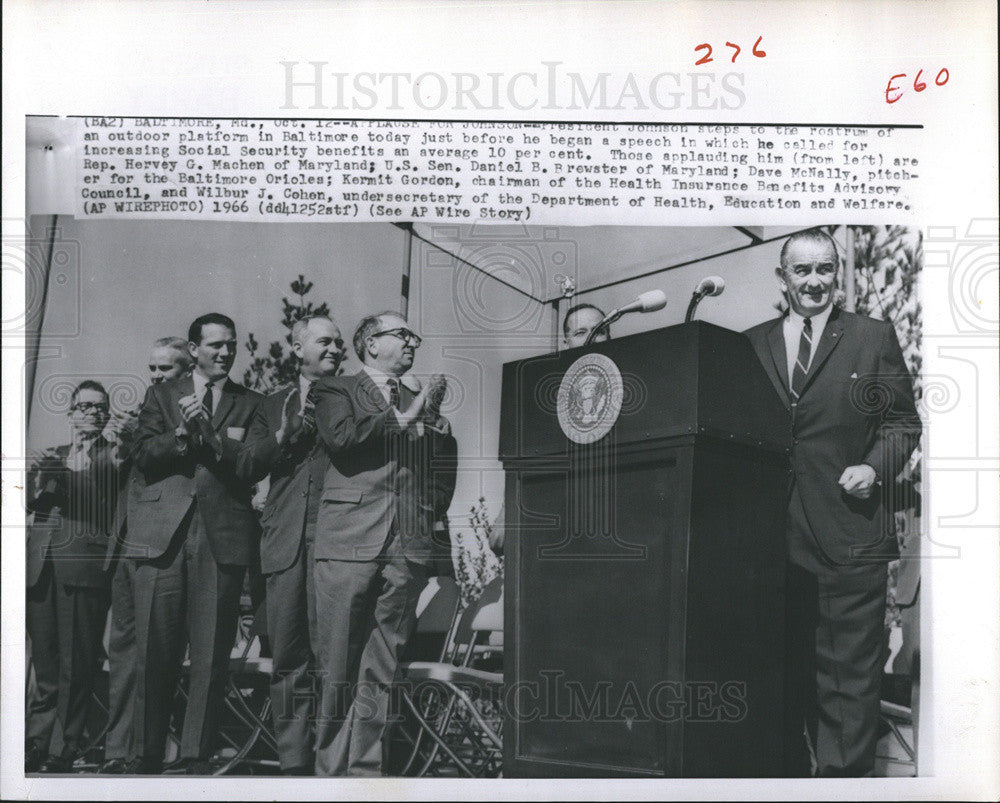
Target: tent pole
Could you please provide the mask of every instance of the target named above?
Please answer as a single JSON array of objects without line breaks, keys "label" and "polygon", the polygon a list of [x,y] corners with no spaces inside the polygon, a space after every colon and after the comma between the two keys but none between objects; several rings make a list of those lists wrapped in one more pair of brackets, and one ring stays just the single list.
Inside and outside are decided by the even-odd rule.
[{"label": "tent pole", "polygon": [[[25,333],[26,340],[25,389],[26,394],[25,403],[26,423],[30,425],[36,371],[47,304],[47,299],[58,219],[58,214],[53,214],[51,218],[47,251],[41,283],[42,291],[38,312],[37,323],[37,330],[33,332],[26,328]],[[31,281],[26,272],[31,269],[26,263],[25,276],[25,282]],[[26,324],[30,317],[31,311],[26,309]]]},{"label": "tent pole", "polygon": [[400,312],[404,320],[408,318],[412,251],[413,237],[413,222],[406,222],[398,224],[406,233],[404,248],[404,254],[401,284],[401,289]]},{"label": "tent pole", "polygon": [[562,296],[554,298],[551,302],[552,314],[551,352],[556,352],[560,350],[559,346],[560,342],[560,308]]}]

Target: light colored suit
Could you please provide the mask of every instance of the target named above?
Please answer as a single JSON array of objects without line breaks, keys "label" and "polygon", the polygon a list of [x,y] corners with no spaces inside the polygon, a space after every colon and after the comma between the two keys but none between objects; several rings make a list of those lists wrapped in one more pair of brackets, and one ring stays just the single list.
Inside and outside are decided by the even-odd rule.
[{"label": "light colored suit", "polygon": [[[454,439],[428,426],[400,431],[395,413],[369,375],[364,371],[354,376],[321,380],[316,387],[316,423],[331,463],[325,478],[317,524],[315,553],[319,658],[324,677],[321,725],[317,741],[317,774],[379,775],[382,771],[382,744],[388,712],[389,690],[396,679],[400,654],[414,628],[417,599],[426,582],[427,566],[433,559],[433,524],[454,487]],[[415,395],[401,383],[399,408],[406,411]]]}]

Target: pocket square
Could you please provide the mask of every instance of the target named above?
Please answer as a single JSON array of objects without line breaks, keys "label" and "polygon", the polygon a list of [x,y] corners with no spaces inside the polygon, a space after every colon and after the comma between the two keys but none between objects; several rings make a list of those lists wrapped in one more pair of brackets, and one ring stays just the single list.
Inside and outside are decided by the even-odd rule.
[{"label": "pocket square", "polygon": [[246,432],[245,428],[239,427],[228,427],[226,433],[228,438],[233,440],[242,441]]},{"label": "pocket square", "polygon": [[856,379],[858,378],[858,374],[855,372],[853,372],[850,377],[852,379]]}]

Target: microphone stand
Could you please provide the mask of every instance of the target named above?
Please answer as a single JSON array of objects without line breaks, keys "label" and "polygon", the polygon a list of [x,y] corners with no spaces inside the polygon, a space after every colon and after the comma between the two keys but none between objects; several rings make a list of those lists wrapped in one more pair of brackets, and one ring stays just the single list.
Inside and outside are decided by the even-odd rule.
[{"label": "microphone stand", "polygon": [[586,346],[590,345],[594,339],[598,334],[620,318],[623,314],[621,311],[616,309],[610,313],[590,332],[583,345]]},{"label": "microphone stand", "polygon": [[695,290],[693,293],[686,312],[684,322],[688,323],[692,321],[697,307],[700,302],[703,298],[705,294]]}]

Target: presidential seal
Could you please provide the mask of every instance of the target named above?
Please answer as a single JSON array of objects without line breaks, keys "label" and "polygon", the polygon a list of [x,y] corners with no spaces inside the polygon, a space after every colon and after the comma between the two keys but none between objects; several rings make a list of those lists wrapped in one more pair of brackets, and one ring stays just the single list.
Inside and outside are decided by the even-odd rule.
[{"label": "presidential seal", "polygon": [[604,437],[616,422],[621,411],[623,396],[623,384],[620,370],[612,360],[602,354],[592,353],[581,357],[571,365],[562,379],[557,396],[557,414],[560,425],[567,438],[576,443],[583,444],[593,443]]}]

